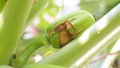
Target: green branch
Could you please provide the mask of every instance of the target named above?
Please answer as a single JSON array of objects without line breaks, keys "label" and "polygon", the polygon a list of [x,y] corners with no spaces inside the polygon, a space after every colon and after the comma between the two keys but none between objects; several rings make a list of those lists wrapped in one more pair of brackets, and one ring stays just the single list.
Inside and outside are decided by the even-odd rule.
[{"label": "green branch", "polygon": [[33,0],[8,0],[2,12],[1,11],[0,22],[0,64],[8,64],[9,61],[11,56],[12,56],[13,53],[16,48],[16,45],[21,36],[21,34],[22,34],[25,27],[25,24],[26,22],[30,11],[33,3]]},{"label": "green branch", "polygon": [[[108,46],[112,43],[118,39],[119,36],[120,38],[120,27],[116,29],[110,34],[101,41],[94,47],[90,50],[88,51],[90,52],[88,52],[82,57],[78,60],[79,61],[74,64],[78,67],[78,68],[83,66],[91,60],[93,56],[94,57],[96,55]],[[104,68],[108,68],[110,67],[106,67]],[[109,60],[109,62],[110,62],[110,61]]]},{"label": "green branch", "polygon": [[[28,60],[33,53],[39,48],[42,46],[47,45],[48,45],[48,42],[46,36],[47,38],[46,33],[41,33],[40,35],[36,36],[35,40],[32,40],[34,41],[27,45],[27,47],[21,52],[22,53],[18,55],[14,62],[12,62],[13,66],[17,67],[15,68],[20,68],[25,65]],[[14,59],[13,58],[13,60],[14,60]]]},{"label": "green branch", "polygon": [[[111,55],[108,55],[105,59],[103,63],[100,68],[110,68],[111,67],[116,59],[119,56],[119,52],[120,52],[120,45],[119,45],[120,44],[120,38],[118,39],[111,50],[108,54],[111,54]],[[111,54],[112,52],[113,54]],[[119,29],[120,30],[120,29]],[[120,32],[120,31],[119,32]],[[119,36],[120,37],[120,36]]]},{"label": "green branch", "polygon": [[32,10],[31,8],[30,14],[28,18],[28,23],[29,23],[39,14],[37,13],[41,13],[40,12],[46,5],[48,1],[49,0],[36,0],[36,1],[33,5]]}]

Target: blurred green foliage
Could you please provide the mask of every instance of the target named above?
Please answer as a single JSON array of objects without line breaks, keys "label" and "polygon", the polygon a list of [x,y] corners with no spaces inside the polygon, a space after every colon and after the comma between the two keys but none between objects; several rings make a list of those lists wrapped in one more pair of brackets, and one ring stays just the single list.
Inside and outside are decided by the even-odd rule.
[{"label": "blurred green foliage", "polygon": [[44,31],[46,31],[48,25],[51,21],[51,19],[55,19],[57,14],[58,14],[60,7],[54,3],[54,0],[49,0],[48,4],[47,4],[45,9],[43,9],[43,10],[39,15],[40,21],[38,25],[38,28]]},{"label": "blurred green foliage", "polygon": [[[88,11],[94,15],[96,19],[97,20],[98,20],[107,13],[118,4],[120,3],[120,0],[80,0],[80,2],[78,6],[80,7],[80,10],[84,10]],[[32,25],[34,29],[35,26],[35,30],[39,32],[37,32],[38,34],[36,35],[39,35],[39,33],[44,32],[46,32],[47,28],[50,22],[51,24],[55,19],[56,21],[57,15],[61,12],[63,12],[59,10],[62,8],[63,10],[64,6],[65,5],[60,6],[55,3],[55,0],[49,0],[45,8],[43,8],[43,9],[39,14],[37,18],[40,20],[37,25],[34,25],[34,21],[31,25],[30,23],[30,27]],[[27,46],[27,44],[28,44],[33,41],[36,37],[30,38],[31,39],[26,39],[22,37],[21,38],[21,39],[16,50],[18,50],[15,52],[19,53],[24,50]],[[44,46],[40,48],[39,49],[37,52],[34,53],[37,53],[41,54],[43,57],[46,53],[51,52],[53,51],[53,52],[58,50],[59,49],[55,49],[50,46],[52,45],[46,45],[48,46]],[[4,7],[7,0],[0,0],[0,13]],[[106,50],[105,52],[109,52],[110,50],[113,46],[114,45],[110,45]],[[92,68],[95,68],[95,65],[97,66],[101,64],[100,63],[98,60],[98,63],[95,64],[94,63]],[[24,36],[26,33],[26,32],[22,35]],[[33,54],[33,55],[34,56],[36,54]],[[39,38],[42,39],[44,38]],[[68,8],[70,8],[69,6]]]},{"label": "blurred green foliage", "polygon": [[103,16],[113,8],[119,3],[120,3],[120,0],[79,0],[81,1],[79,5],[81,9],[86,10],[90,12],[94,15],[95,15],[96,19],[97,20],[101,18]]},{"label": "blurred green foliage", "polygon": [[[57,14],[58,14],[60,7],[59,6],[55,4],[54,0],[49,0],[45,8],[43,8],[43,9],[39,14],[37,18],[38,19],[41,21],[36,21],[39,23],[37,25],[33,25],[35,24],[33,20],[33,24],[32,22],[29,26],[33,26],[33,29],[35,26],[35,30],[39,32],[37,33],[46,32],[47,26],[48,28],[49,23],[51,23],[51,19],[49,18],[51,18],[55,19]],[[21,37],[21,41],[19,43],[18,49],[15,50],[19,50],[16,52],[20,53],[20,51],[24,50],[25,46],[26,48],[28,43],[29,45],[29,42],[32,42],[35,38],[34,37],[29,39],[25,39],[24,36],[30,32],[25,32],[23,35],[23,37]],[[49,50],[51,50],[51,46],[45,46],[41,48],[40,49],[40,54],[42,55]],[[34,34],[33,32],[32,34]],[[52,49],[53,51],[53,48]]]}]

